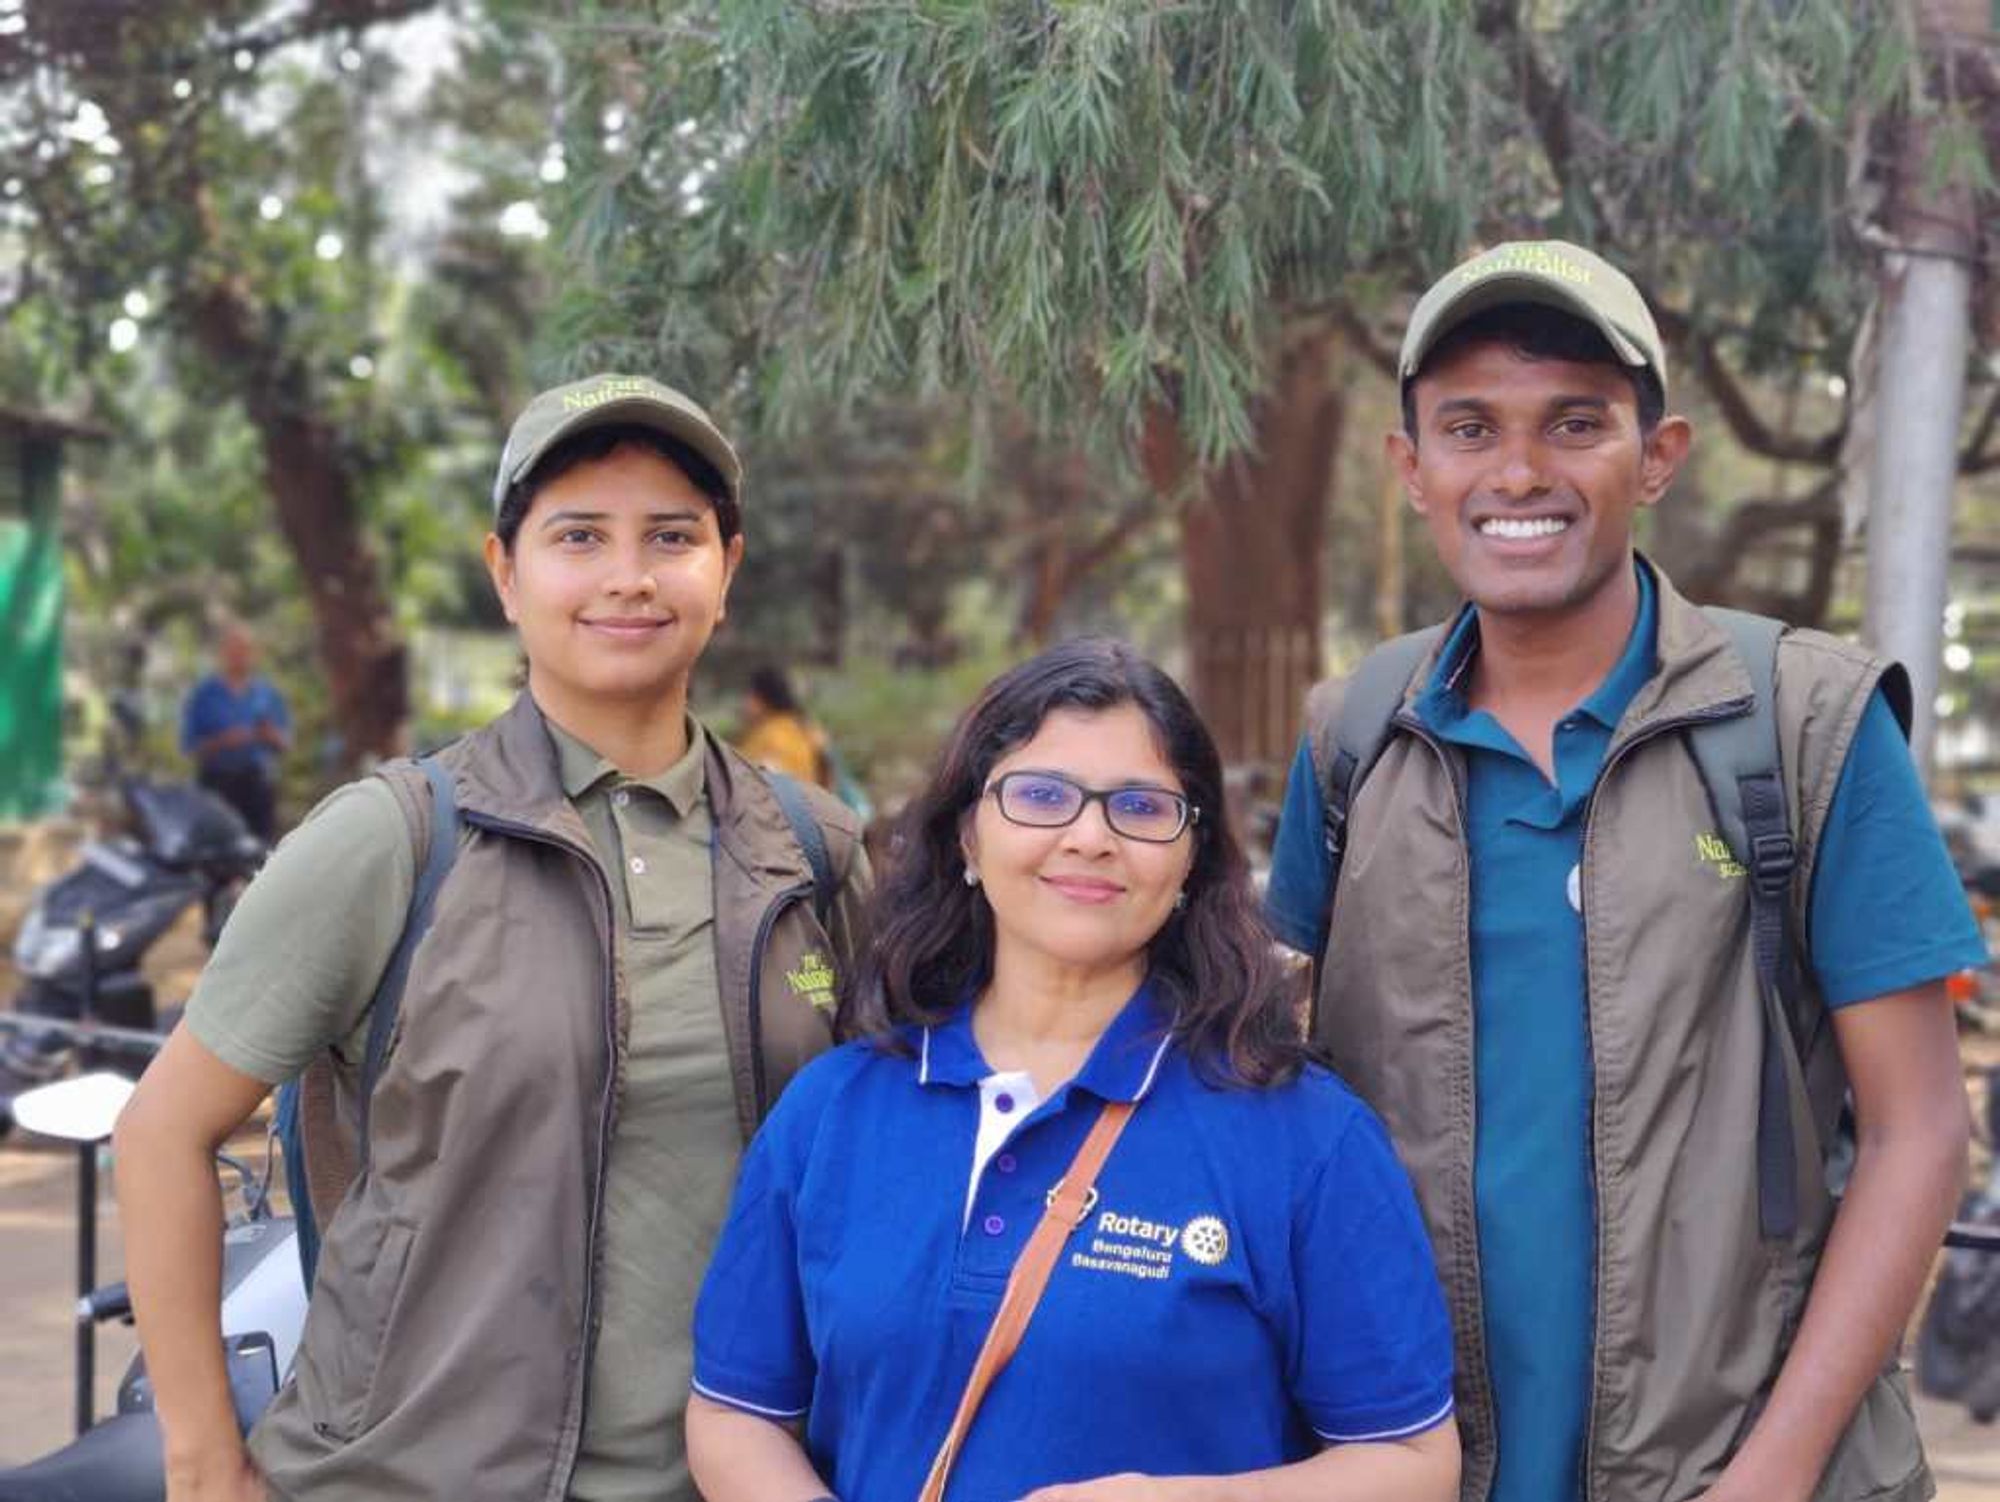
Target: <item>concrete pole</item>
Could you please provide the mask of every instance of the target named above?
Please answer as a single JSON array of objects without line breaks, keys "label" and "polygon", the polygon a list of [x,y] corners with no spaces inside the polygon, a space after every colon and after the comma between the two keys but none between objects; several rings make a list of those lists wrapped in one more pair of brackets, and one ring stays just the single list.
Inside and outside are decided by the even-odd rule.
[{"label": "concrete pole", "polygon": [[[1970,331],[1973,259],[1977,237],[1970,195],[1959,189],[1930,190],[1930,136],[1918,120],[1903,126],[1890,228],[1895,247],[1885,257],[1880,292],[1881,335],[1876,385],[1878,425],[1870,474],[1865,634],[1875,650],[1906,665],[1916,698],[1911,750],[1927,782],[1932,765],[1959,439]],[[1942,70],[1953,30],[1985,1],[1924,0],[1916,7],[1927,47]]]},{"label": "concrete pole", "polygon": [[1911,750],[1928,782],[1933,750],[1957,458],[1969,329],[1971,278],[1967,264],[1930,255],[1906,258],[1884,277],[1885,332],[1878,375],[1878,433],[1872,469],[1867,546],[1866,636],[1876,651],[1903,663],[1911,675],[1916,705]]}]

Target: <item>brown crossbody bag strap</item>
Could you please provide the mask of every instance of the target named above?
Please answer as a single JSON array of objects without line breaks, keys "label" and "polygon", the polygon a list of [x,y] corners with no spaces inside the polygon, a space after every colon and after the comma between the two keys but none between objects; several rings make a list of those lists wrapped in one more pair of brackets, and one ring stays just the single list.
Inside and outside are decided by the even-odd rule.
[{"label": "brown crossbody bag strap", "polygon": [[1131,1102],[1107,1101],[1061,1181],[1048,1192],[1045,1211],[1012,1270],[997,1312],[969,1376],[951,1425],[933,1460],[918,1502],[942,1502],[949,1474],[989,1387],[1016,1351],[1048,1282],[1068,1235],[1088,1216],[1096,1201],[1095,1179],[1135,1108]]}]

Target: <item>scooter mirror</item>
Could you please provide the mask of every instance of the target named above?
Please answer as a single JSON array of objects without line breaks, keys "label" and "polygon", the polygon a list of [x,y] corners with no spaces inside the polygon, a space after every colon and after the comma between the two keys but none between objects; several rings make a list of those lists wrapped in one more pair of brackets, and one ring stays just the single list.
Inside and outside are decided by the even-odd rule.
[{"label": "scooter mirror", "polygon": [[131,1080],[109,1072],[97,1072],[41,1086],[13,1097],[9,1107],[16,1125],[23,1131],[77,1143],[94,1143],[110,1138],[118,1116],[136,1087]]}]

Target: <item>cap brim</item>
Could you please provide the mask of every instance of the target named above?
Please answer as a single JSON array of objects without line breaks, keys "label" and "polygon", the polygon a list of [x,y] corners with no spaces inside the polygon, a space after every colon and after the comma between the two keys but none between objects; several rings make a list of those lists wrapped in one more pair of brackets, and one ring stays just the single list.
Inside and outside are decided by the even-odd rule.
[{"label": "cap brim", "polygon": [[523,481],[557,444],[583,433],[611,426],[641,426],[685,443],[713,465],[722,479],[732,503],[741,506],[742,465],[733,448],[713,423],[696,414],[649,397],[623,397],[577,412],[550,431],[540,442],[514,462],[502,478],[502,492]]},{"label": "cap brim", "polygon": [[1634,341],[1587,302],[1545,278],[1530,276],[1499,274],[1483,277],[1441,305],[1431,317],[1424,340],[1404,354],[1399,377],[1408,381],[1421,366],[1426,356],[1451,330],[1477,314],[1507,304],[1532,303],[1556,308],[1581,318],[1600,331],[1622,362],[1636,368],[1650,368],[1652,363]]}]

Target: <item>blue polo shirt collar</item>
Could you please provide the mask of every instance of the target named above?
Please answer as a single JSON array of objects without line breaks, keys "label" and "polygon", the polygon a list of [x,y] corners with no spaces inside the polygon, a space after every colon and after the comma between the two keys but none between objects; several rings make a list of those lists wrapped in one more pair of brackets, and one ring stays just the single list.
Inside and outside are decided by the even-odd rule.
[{"label": "blue polo shirt collar", "polygon": [[[1137,1103],[1149,1093],[1172,1043],[1171,1016],[1150,979],[1142,983],[1102,1035],[1070,1085],[1086,1090],[1102,1099]],[[968,1001],[944,1022],[917,1030],[918,1084],[928,1087],[945,1086],[973,1089],[996,1072],[980,1051],[972,1029],[972,1007]]]},{"label": "blue polo shirt collar", "polygon": [[[1614,730],[1635,696],[1657,670],[1657,590],[1646,562],[1634,559],[1640,603],[1622,656],[1599,686],[1577,706],[1575,713],[1586,716],[1607,730]],[[1419,718],[1434,731],[1449,735],[1470,717],[1465,687],[1479,648],[1480,636],[1477,610],[1467,604],[1455,620],[1415,706]],[[1482,744],[1484,738],[1474,731],[1465,738],[1472,744]]]}]

